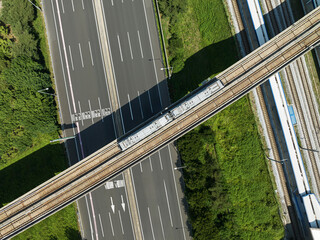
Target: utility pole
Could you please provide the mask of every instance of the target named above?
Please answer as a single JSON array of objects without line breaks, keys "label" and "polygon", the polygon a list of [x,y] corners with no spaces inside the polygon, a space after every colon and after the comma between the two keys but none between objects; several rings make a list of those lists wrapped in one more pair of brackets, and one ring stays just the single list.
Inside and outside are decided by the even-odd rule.
[{"label": "utility pole", "polygon": [[28,0],[32,5],[40,11],[42,12],[42,9],[34,4],[31,0]]}]

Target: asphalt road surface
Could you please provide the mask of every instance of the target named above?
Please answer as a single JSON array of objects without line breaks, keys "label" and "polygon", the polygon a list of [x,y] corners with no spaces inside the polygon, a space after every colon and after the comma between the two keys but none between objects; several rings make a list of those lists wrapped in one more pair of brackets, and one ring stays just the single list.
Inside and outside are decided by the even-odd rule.
[{"label": "asphalt road surface", "polygon": [[[160,50],[159,39],[151,0],[102,0],[108,43],[100,43],[92,0],[48,0],[43,3],[58,95],[59,96],[60,114],[66,136],[75,136],[75,138],[67,141],[66,145],[71,165],[77,162],[116,138],[114,123],[110,103],[106,75],[101,53],[101,44],[110,44],[111,55],[117,89],[118,100],[121,106],[121,119],[124,131],[128,131],[169,105],[169,99]],[[138,210],[139,219],[144,239],[189,239],[189,233],[187,229],[185,209],[182,203],[181,176],[179,171],[173,169],[180,166],[174,145],[169,145],[130,169]],[[78,200],[82,234],[85,239],[134,239],[132,218],[128,203],[127,190],[123,180],[123,174],[120,175]],[[78,117],[82,114],[87,118],[83,120]],[[89,114],[94,110],[96,114]]]}]

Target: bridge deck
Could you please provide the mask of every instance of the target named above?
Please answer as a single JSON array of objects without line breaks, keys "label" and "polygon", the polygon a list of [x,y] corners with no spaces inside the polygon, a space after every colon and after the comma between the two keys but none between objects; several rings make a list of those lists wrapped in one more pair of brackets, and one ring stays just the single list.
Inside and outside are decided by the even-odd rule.
[{"label": "bridge deck", "polygon": [[178,138],[235,101],[266,80],[273,74],[318,44],[320,40],[320,7],[312,12],[265,44],[215,77],[222,81],[225,87],[199,105],[173,121],[151,136],[138,143],[133,147],[121,152],[116,140],[83,160],[14,201],[0,209],[0,238],[5,239],[13,236],[65,206],[99,185],[107,179],[119,173],[149,154]]}]

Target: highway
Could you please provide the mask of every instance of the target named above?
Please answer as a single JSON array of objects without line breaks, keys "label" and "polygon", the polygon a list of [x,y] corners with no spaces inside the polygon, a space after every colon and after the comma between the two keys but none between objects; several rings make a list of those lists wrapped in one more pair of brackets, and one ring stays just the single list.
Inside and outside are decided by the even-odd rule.
[{"label": "highway", "polygon": [[[170,142],[178,138],[244,95],[253,88],[265,81],[268,77],[281,69],[292,61],[320,43],[320,9],[318,8],[306,16],[277,36],[221,73],[217,77],[225,87],[211,96],[164,127],[147,138],[139,142],[133,147],[123,151],[118,147],[117,141],[112,142],[101,149],[68,169],[0,209],[0,237],[7,238],[13,235],[65,206],[122,171],[155,151],[164,147]],[[154,220],[147,208],[150,223]],[[172,105],[168,111],[175,108],[179,102]],[[181,101],[190,101],[185,98]],[[174,229],[179,230],[179,226]]]},{"label": "highway", "polygon": [[[102,59],[101,44],[108,44],[100,42],[93,1],[52,0],[44,2],[44,8],[52,54],[55,76],[60,103],[61,116],[66,136],[76,135],[75,139],[66,142],[70,163],[74,164],[102,147],[116,138],[115,122],[111,114],[112,109],[107,80],[106,70]],[[104,23],[107,28],[107,38],[110,45],[114,74],[117,86],[117,96],[121,110],[121,123],[125,133],[169,105],[169,98],[161,57],[160,46],[151,1],[103,1]],[[170,155],[167,147],[130,170],[138,208],[139,220],[142,227],[142,236],[146,239],[152,239],[151,233],[157,236],[181,239],[186,239],[186,217],[180,202],[183,195],[180,185],[181,173],[172,169],[178,164],[175,149]],[[126,185],[116,186],[114,182],[125,184],[123,173],[107,184],[114,183],[109,188],[104,185],[78,200],[78,205],[82,229],[82,234],[85,239],[104,239],[112,236],[116,239],[134,239],[133,222],[129,206]],[[154,199],[145,196],[156,190],[165,193]],[[86,113],[87,119],[77,119],[82,113]],[[97,116],[89,115],[90,111],[97,111]],[[77,125],[72,127],[72,121]],[[153,224],[160,222],[164,224]]]}]

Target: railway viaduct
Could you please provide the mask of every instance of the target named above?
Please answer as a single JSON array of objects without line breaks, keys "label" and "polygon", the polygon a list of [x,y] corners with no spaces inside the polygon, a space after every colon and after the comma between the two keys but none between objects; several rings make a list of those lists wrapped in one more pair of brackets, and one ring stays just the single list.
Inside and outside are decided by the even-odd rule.
[{"label": "railway viaduct", "polygon": [[[320,6],[313,11],[259,48],[218,75],[210,81],[220,80],[224,86],[221,90],[153,134],[125,151],[121,151],[116,140],[49,180],[35,188],[19,198],[0,209],[0,239],[6,239],[10,238],[66,206],[120,172],[136,163],[143,158],[178,138],[240,98],[254,88],[265,81],[272,75],[320,43]],[[177,104],[185,99],[184,98],[173,104]],[[195,94],[196,90],[189,94]]]}]

